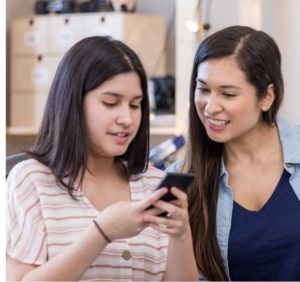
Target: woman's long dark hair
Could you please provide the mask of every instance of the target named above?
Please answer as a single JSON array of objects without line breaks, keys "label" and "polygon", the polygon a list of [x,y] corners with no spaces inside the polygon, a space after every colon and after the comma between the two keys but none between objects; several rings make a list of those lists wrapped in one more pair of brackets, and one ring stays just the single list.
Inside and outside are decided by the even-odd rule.
[{"label": "woman's long dark hair", "polygon": [[104,82],[121,73],[134,72],[139,76],[143,97],[141,104],[142,117],[140,126],[136,136],[121,159],[127,162],[127,176],[145,171],[148,165],[149,139],[149,106],[146,75],[143,67],[137,55],[127,46],[121,42],[107,37],[95,36],[86,38],[75,44],[65,55],[61,61],[56,72],[49,94],[40,129],[34,144],[28,153],[40,162],[49,167],[62,187],[67,188],[70,195],[74,198],[76,187],[81,184],[87,167],[88,140],[83,111],[83,100],[86,93],[96,88]]},{"label": "woman's long dark hair", "polygon": [[229,278],[225,270],[216,235],[216,214],[219,191],[221,170],[221,166],[223,155],[223,144],[212,141],[208,136],[205,129],[198,116],[194,101],[194,96],[196,85],[196,80],[198,68],[200,64],[207,60],[221,58],[232,55],[234,56],[241,70],[244,72],[247,79],[256,89],[258,99],[262,98],[266,95],[268,86],[273,83],[275,95],[275,99],[271,107],[268,112],[263,112],[262,117],[263,121],[270,125],[274,122],[283,97],[283,81],[281,71],[281,57],[279,49],[273,39],[265,33],[248,27],[238,26],[232,26],[217,32],[206,38],[200,45],[195,56],[191,78],[190,89],[189,134],[186,156],[184,162],[183,170],[194,173],[196,177],[188,192],[190,221],[192,230],[194,250],[198,267],[205,277],[210,280],[228,280]]}]

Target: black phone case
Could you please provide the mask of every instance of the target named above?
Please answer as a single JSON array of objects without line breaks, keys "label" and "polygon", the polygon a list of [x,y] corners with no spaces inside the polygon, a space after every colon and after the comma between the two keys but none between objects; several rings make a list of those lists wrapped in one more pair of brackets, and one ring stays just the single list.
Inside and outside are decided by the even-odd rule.
[{"label": "black phone case", "polygon": [[187,192],[187,189],[189,185],[193,180],[194,179],[194,175],[193,174],[183,173],[167,173],[165,176],[158,185],[159,186],[155,189],[159,189],[163,187],[167,187],[169,190],[169,192],[162,197],[161,200],[169,202],[170,201],[176,199],[176,197],[170,192],[171,187],[175,186],[184,192]]}]

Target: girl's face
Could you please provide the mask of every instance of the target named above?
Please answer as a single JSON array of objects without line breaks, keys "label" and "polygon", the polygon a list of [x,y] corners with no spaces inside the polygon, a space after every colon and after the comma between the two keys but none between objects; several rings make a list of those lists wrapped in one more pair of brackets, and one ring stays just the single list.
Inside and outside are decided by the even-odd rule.
[{"label": "girl's face", "polygon": [[224,57],[224,58],[208,60],[200,64],[198,68],[196,89],[195,90],[194,102],[197,109],[198,115],[201,121],[205,127],[209,138],[216,142],[226,143],[235,139],[244,137],[257,128],[262,123],[261,116],[261,110],[265,104],[264,99],[258,101],[255,87],[247,81],[245,75],[238,66],[233,56]]},{"label": "girl's face", "polygon": [[89,145],[89,153],[92,155],[112,158],[118,156],[123,155],[134,138],[139,128],[141,121],[141,102],[143,97],[143,93],[140,84],[139,76],[134,71],[117,75],[103,83],[95,89],[87,92],[84,98],[83,105],[85,121],[88,135]]}]

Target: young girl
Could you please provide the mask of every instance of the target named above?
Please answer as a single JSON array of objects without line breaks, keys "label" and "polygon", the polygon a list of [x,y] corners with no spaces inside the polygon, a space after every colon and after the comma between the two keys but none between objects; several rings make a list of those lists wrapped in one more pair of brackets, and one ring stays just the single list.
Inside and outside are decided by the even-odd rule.
[{"label": "young girl", "polygon": [[181,170],[195,173],[195,180],[188,192],[192,234],[197,265],[203,276],[209,280],[272,281],[300,280],[300,127],[276,116],[283,98],[283,81],[281,71],[281,57],[279,49],[273,39],[264,32],[241,26],[232,26],[219,31],[206,38],[200,45],[196,53],[191,78],[189,122],[189,143],[184,161],[176,163],[168,170]]},{"label": "young girl", "polygon": [[[104,37],[91,37],[82,40],[68,51],[58,67],[49,95],[41,127],[35,143],[29,153],[32,158],[16,165],[10,173],[7,182],[8,201],[7,252],[7,280],[112,280],[116,281],[151,280],[197,280],[197,271],[193,253],[191,235],[188,217],[186,195],[174,186],[171,192],[179,199],[172,203],[167,203],[159,200],[166,192],[166,188],[153,192],[156,185],[164,173],[148,165],[149,127],[149,114],[146,76],[140,61],[134,52],[121,42]],[[158,216],[162,211],[169,212],[169,217]]]}]

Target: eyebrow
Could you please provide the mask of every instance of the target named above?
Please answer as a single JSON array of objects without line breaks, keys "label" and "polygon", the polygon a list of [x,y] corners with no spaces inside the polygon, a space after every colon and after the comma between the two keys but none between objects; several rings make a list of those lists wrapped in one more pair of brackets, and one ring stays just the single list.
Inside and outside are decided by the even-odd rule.
[{"label": "eyebrow", "polygon": [[[103,93],[102,94],[102,95],[109,96],[118,97],[116,98],[120,97],[122,97],[124,96],[118,93],[112,92],[105,92]],[[132,100],[143,99],[143,95],[137,95],[133,97]]]},{"label": "eyebrow", "polygon": [[[239,86],[228,84],[230,85],[221,85],[220,88],[225,89],[241,89],[241,87],[237,87]],[[204,80],[198,78],[197,77],[196,82],[206,85],[208,84],[204,81]]]}]

